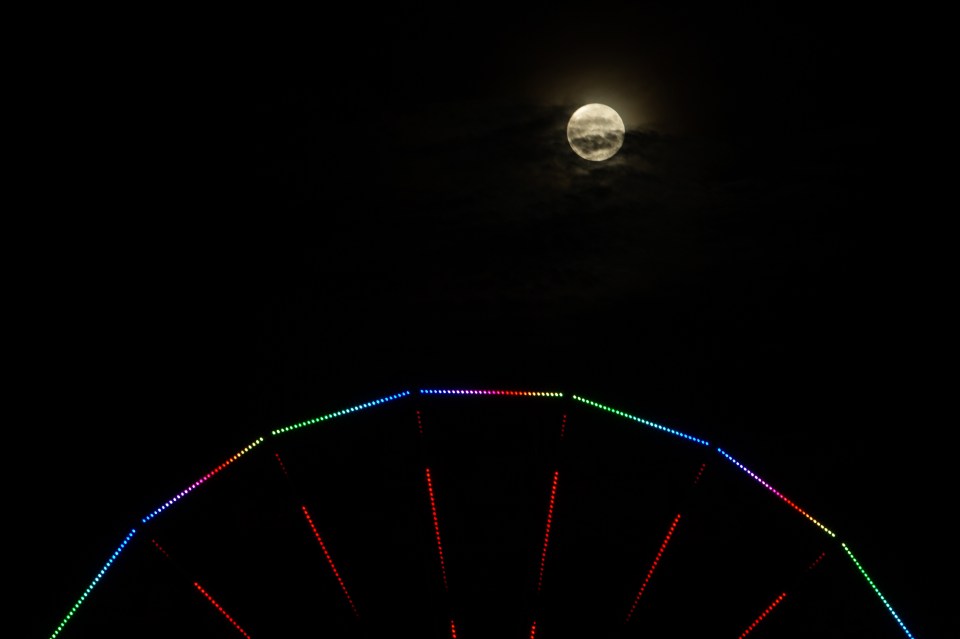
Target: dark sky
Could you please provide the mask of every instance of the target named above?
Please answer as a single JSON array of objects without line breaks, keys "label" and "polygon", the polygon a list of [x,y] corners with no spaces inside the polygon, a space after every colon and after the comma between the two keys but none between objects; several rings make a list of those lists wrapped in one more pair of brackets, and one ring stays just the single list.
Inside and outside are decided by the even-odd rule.
[{"label": "dark sky", "polygon": [[[15,243],[30,249],[12,278],[18,329],[10,339],[29,352],[15,396],[26,403],[25,454],[44,479],[22,491],[27,537],[43,551],[27,591],[37,596],[40,637],[60,619],[125,533],[145,512],[269,429],[399,391],[430,387],[520,388],[578,393],[719,443],[858,545],[878,584],[918,638],[937,635],[942,597],[927,575],[945,540],[940,509],[947,479],[938,398],[947,385],[925,363],[942,348],[941,280],[926,269],[939,255],[918,245],[928,233],[913,212],[924,204],[910,137],[919,109],[911,103],[910,65],[887,33],[898,17],[806,5],[787,8],[613,2],[600,7],[497,4],[375,13],[360,7],[277,23],[254,15],[178,20],[156,32],[144,22],[59,55],[43,84],[49,172],[33,197],[44,206]],[[574,108],[597,101],[618,109],[627,127],[623,149],[608,162],[588,163],[571,152],[563,129]]]}]

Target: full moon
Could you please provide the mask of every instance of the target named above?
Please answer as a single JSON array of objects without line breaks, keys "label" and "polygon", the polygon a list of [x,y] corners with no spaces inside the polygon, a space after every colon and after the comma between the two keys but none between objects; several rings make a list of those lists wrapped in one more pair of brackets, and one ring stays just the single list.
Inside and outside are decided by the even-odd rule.
[{"label": "full moon", "polygon": [[623,121],[617,112],[608,106],[596,102],[579,107],[572,115],[567,126],[567,139],[572,149],[582,158],[592,161],[600,161],[608,159],[617,153],[623,144],[625,129]]}]

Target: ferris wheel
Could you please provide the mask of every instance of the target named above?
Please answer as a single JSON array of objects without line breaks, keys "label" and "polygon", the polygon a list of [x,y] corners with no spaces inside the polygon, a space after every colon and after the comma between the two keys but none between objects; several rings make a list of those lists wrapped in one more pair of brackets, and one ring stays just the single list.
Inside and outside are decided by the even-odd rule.
[{"label": "ferris wheel", "polygon": [[426,639],[629,637],[914,637],[855,553],[857,545],[816,517],[815,505],[799,504],[721,445],[577,394],[550,391],[415,389],[341,407],[300,422],[274,427],[213,462],[209,471],[134,522],[62,618],[53,622],[49,639],[79,637],[320,637],[371,638],[398,632]]}]

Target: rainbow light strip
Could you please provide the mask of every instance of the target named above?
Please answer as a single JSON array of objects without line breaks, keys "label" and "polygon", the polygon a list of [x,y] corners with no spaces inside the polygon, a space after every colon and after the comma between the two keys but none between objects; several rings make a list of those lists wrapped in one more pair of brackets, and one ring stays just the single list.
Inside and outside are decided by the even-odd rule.
[{"label": "rainbow light strip", "polygon": [[758,624],[778,605],[779,605],[786,596],[785,592],[779,595],[760,615],[757,619],[754,620],[738,638],[738,639],[742,639],[755,629]]},{"label": "rainbow light strip", "polygon": [[346,586],[331,557],[305,505],[302,505],[301,507],[306,519],[326,558],[334,575],[336,578],[355,616],[359,619],[359,614]]},{"label": "rainbow light strip", "polygon": [[251,639],[250,635],[239,625],[213,597],[203,589],[199,583],[193,581],[193,584],[202,595],[247,639]]},{"label": "rainbow light strip", "polygon": [[426,467],[426,478],[430,503],[437,544],[439,560],[444,588],[448,590],[448,585],[443,552],[438,518],[432,481],[429,467]]},{"label": "rainbow light strip", "polygon": [[656,567],[661,559],[670,540],[677,527],[681,515],[679,512],[675,517],[669,528],[640,588],[629,610],[624,622],[625,624],[629,622],[644,591],[648,584]]},{"label": "rainbow light strip", "polygon": [[718,447],[716,450],[744,472],[766,488],[795,510],[803,515],[825,532],[832,537],[836,537],[835,533],[830,530],[783,495],[754,473],[748,469],[727,453]]},{"label": "rainbow light strip", "polygon": [[163,511],[225,468],[265,440],[261,437],[219,465],[200,479],[195,482],[148,515],[142,518],[142,523],[146,523]]},{"label": "rainbow light strip", "polygon": [[563,392],[521,391],[495,390],[461,390],[439,389],[421,389],[419,394],[452,395],[489,395],[512,396],[558,397],[563,397]]},{"label": "rainbow light strip", "polygon": [[594,407],[611,412],[618,415],[641,423],[648,426],[674,435],[706,446],[710,445],[707,441],[681,432],[650,421],[601,404],[573,394],[572,398],[579,401]]},{"label": "rainbow light strip", "polygon": [[113,553],[99,572],[54,631],[49,639],[53,639],[60,634],[68,622],[73,616],[122,551],[128,544],[136,532],[134,528],[127,535],[119,546]]},{"label": "rainbow light strip", "polygon": [[275,436],[347,414],[404,397],[410,395],[410,391],[405,391],[393,395],[370,401],[348,408],[300,422],[271,431],[271,434]]},{"label": "rainbow light strip", "polygon": [[842,547],[873,590],[907,636],[911,639],[913,639],[913,636],[887,601],[864,569],[853,554],[849,547],[845,543],[841,542]]},{"label": "rainbow light strip", "polygon": [[544,541],[540,560],[537,589],[538,593],[541,589],[542,585],[545,562],[547,554],[552,519],[555,503],[559,473],[558,469],[554,474],[553,479],[548,508],[545,531]]}]

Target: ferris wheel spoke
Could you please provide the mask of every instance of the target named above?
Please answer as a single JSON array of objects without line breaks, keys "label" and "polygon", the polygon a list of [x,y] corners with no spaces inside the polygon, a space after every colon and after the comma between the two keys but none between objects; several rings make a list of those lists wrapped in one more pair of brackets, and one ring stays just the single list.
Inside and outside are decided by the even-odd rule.
[{"label": "ferris wheel spoke", "polygon": [[539,602],[543,587],[545,568],[549,546],[551,529],[553,525],[554,512],[556,504],[560,469],[559,470],[560,451],[566,431],[567,423],[567,413],[563,412],[560,422],[557,453],[557,460],[554,464],[556,468],[553,473],[546,510],[546,518],[542,548],[540,553],[536,584],[536,590],[529,633],[529,637],[533,639],[536,633]]},{"label": "ferris wheel spoke", "polygon": [[421,463],[424,464],[425,490],[428,503],[433,532],[436,544],[436,556],[439,578],[443,586],[445,606],[446,610],[442,612],[449,620],[449,636],[453,639],[457,638],[455,615],[449,602],[450,598],[450,586],[447,574],[446,561],[444,556],[443,545],[437,502],[437,496],[434,484],[434,478],[429,467],[431,461],[427,452],[425,429],[421,410],[417,409],[415,412],[418,436],[421,444]]}]

